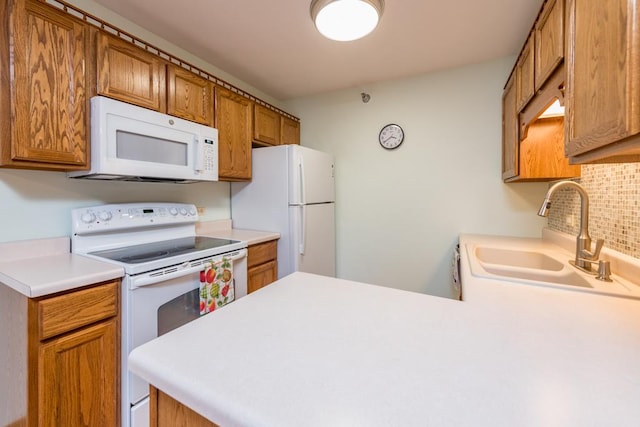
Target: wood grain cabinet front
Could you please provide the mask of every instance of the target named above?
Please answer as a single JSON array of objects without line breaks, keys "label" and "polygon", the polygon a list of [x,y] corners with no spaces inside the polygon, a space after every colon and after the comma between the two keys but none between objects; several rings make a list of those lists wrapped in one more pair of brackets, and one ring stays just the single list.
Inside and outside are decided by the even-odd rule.
[{"label": "wood grain cabinet front", "polygon": [[565,41],[564,32],[564,0],[547,0],[542,9],[535,25],[535,54],[534,65],[535,71],[534,78],[536,91],[540,89],[564,59],[564,45]]},{"label": "wood grain cabinet front", "polygon": [[277,280],[277,240],[275,240],[248,246],[248,252],[247,293],[253,292]]},{"label": "wood grain cabinet front", "polygon": [[252,120],[252,104],[250,100],[225,88],[215,86],[215,126],[218,130],[219,144],[219,178],[223,180],[236,181],[251,180]]},{"label": "wood grain cabinet front", "polygon": [[28,300],[28,401],[28,425],[41,426],[119,426],[119,362],[120,358],[119,307],[120,286],[117,280],[49,297]]},{"label": "wood grain cabinet front", "polygon": [[640,161],[640,60],[640,11],[635,0],[567,0],[568,16],[567,95],[566,112],[567,124],[566,153],[575,163]]},{"label": "wood grain cabinet front", "polygon": [[294,144],[300,145],[300,122],[289,118],[282,115],[280,124],[281,124],[281,145]]},{"label": "wood grain cabinet front", "polygon": [[168,93],[167,98],[167,113],[174,116],[209,126],[213,126],[214,122],[213,84],[208,80],[180,67],[173,65],[168,65],[167,82]]},{"label": "wood grain cabinet front", "polygon": [[28,0],[1,1],[0,18],[3,28],[0,32],[0,117],[4,124],[0,127],[0,164],[7,167],[54,170],[74,170],[87,168],[87,77],[84,66],[88,43],[88,29],[84,23],[41,2]]},{"label": "wood grain cabinet front", "polygon": [[518,176],[519,135],[518,131],[519,127],[517,107],[515,76],[513,74],[508,81],[503,93],[502,102],[502,180],[508,180]]},{"label": "wood grain cabinet front", "polygon": [[528,39],[521,53],[515,68],[516,80],[517,107],[518,111],[522,110],[524,107],[534,95],[535,91],[534,52],[534,38],[532,33]]},{"label": "wood grain cabinet front", "polygon": [[566,68],[564,64],[564,21],[564,0],[545,0],[538,15],[531,32],[520,54],[503,92],[502,178],[506,182],[548,181],[578,177],[582,174],[580,167],[569,163],[564,151],[565,131],[565,117],[543,114],[554,101],[564,102],[565,95]]},{"label": "wood grain cabinet front", "polygon": [[113,98],[155,111],[166,112],[166,63],[161,58],[111,34],[94,30],[96,34],[95,47],[95,73],[97,94]]},{"label": "wood grain cabinet front", "polygon": [[280,123],[280,116],[278,113],[258,104],[254,104],[254,116],[253,127],[254,131],[253,136],[253,141],[261,145],[260,143],[268,145],[279,145],[281,128]]}]

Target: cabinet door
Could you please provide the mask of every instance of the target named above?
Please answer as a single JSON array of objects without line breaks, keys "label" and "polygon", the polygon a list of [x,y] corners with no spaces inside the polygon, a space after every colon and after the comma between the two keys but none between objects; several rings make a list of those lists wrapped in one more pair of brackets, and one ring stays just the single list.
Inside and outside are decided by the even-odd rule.
[{"label": "cabinet door", "polygon": [[253,292],[277,280],[277,261],[274,260],[249,269],[247,273],[247,293]]},{"label": "cabinet door", "polygon": [[40,345],[38,361],[38,417],[39,425],[48,426],[113,426],[118,425],[117,385],[118,381],[118,355],[116,343],[117,329],[117,322],[115,318],[59,337]]},{"label": "cabinet door", "polygon": [[96,37],[97,92],[102,95],[143,107],[162,112],[166,111],[165,105],[166,101],[165,94],[165,62],[157,56],[116,37],[99,31]]},{"label": "cabinet door", "polygon": [[4,40],[9,46],[9,54],[13,59],[11,74],[11,90],[7,87],[2,88],[3,96],[11,94],[11,143],[2,140],[2,164],[21,167],[70,170],[84,168],[87,163],[87,122],[86,118],[87,100],[86,95],[87,81],[84,68],[88,32],[83,23],[42,3],[34,1],[14,1],[12,12],[11,42]]},{"label": "cabinet door", "polygon": [[640,65],[638,61],[638,54],[640,47],[640,31],[637,26],[640,21],[640,10],[632,0],[569,0],[569,37],[567,61],[567,87],[566,118],[567,132],[566,155],[573,156],[619,141],[640,132],[640,115],[638,111],[640,104]]},{"label": "cabinet door", "polygon": [[281,144],[300,144],[300,123],[287,117],[281,116]]},{"label": "cabinet door", "polygon": [[213,84],[208,80],[180,67],[173,65],[169,65],[167,73],[168,82],[167,113],[182,118],[209,126],[213,126],[214,109],[213,100]]},{"label": "cabinet door", "polygon": [[517,106],[517,110],[520,111],[533,96],[535,92],[534,69],[534,51],[533,49],[534,39],[533,35],[530,35],[521,53],[516,66]]},{"label": "cabinet door", "polygon": [[219,133],[219,179],[224,180],[251,180],[251,142],[252,138],[251,101],[222,87],[215,87],[215,125]]},{"label": "cabinet door", "polygon": [[502,101],[503,112],[502,123],[502,177],[504,181],[518,175],[519,143],[519,130],[518,115],[516,101],[516,92],[515,77],[513,73],[504,90]]},{"label": "cabinet door", "polygon": [[254,130],[253,139],[256,141],[271,145],[280,145],[280,115],[274,111],[260,105],[256,104],[254,106]]},{"label": "cabinet door", "polygon": [[550,0],[544,7],[536,24],[535,29],[535,73],[534,77],[536,90],[540,89],[564,58],[564,0]]}]

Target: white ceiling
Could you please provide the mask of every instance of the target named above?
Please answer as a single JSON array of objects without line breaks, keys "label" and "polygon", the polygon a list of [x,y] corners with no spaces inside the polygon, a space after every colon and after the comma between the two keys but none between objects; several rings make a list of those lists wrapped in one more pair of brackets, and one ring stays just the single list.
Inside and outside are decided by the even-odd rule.
[{"label": "white ceiling", "polygon": [[353,42],[336,42],[323,38],[315,29],[309,14],[310,0],[95,0],[100,4],[203,59],[220,69],[278,99],[283,100],[347,88],[365,89],[370,83],[416,75],[431,71],[475,63],[518,53],[525,40],[543,0],[386,0],[384,13],[378,28],[367,37]]}]

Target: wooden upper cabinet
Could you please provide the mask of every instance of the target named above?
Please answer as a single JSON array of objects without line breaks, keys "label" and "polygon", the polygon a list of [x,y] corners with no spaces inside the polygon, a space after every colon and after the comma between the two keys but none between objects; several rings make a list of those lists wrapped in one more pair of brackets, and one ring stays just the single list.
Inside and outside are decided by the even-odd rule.
[{"label": "wooden upper cabinet", "polygon": [[219,179],[232,181],[239,180],[251,180],[252,119],[252,104],[250,100],[243,96],[221,87],[215,86],[215,126],[218,130],[219,142]]},{"label": "wooden upper cabinet", "polygon": [[254,114],[253,137],[254,141],[270,145],[280,145],[280,116],[278,113],[258,104],[254,104]]},{"label": "wooden upper cabinet", "polygon": [[502,101],[503,113],[502,122],[502,176],[503,180],[507,180],[518,175],[518,168],[519,126],[516,100],[516,94],[515,75],[512,74],[504,90]]},{"label": "wooden upper cabinet", "polygon": [[0,34],[0,120],[4,121],[0,131],[1,158],[0,163],[4,166],[37,169],[66,170],[83,169],[87,164],[87,81],[84,64],[88,43],[88,31],[81,21],[37,1],[17,0],[12,2],[2,2],[0,13],[4,29]]},{"label": "wooden upper cabinet", "polygon": [[167,108],[167,113],[182,118],[209,126],[213,126],[214,118],[213,85],[210,81],[191,72],[181,67],[173,65],[168,65],[167,74],[168,83]]},{"label": "wooden upper cabinet", "polygon": [[568,33],[566,127],[566,153],[574,162],[611,161],[640,161],[640,63],[638,59],[640,50],[640,9],[633,0],[568,0]]},{"label": "wooden upper cabinet", "polygon": [[284,116],[282,116],[280,121],[281,127],[281,145],[292,144],[300,144],[300,122],[297,121]]},{"label": "wooden upper cabinet", "polygon": [[516,83],[517,105],[518,112],[522,109],[533,96],[535,92],[534,67],[534,38],[532,33],[529,37],[523,49],[522,50],[515,69],[516,73]]},{"label": "wooden upper cabinet", "polygon": [[564,60],[564,0],[549,0],[543,7],[535,27],[535,73],[534,78],[536,90],[540,89],[558,66]]},{"label": "wooden upper cabinet", "polygon": [[97,94],[106,96],[143,107],[162,112],[166,112],[165,84],[166,80],[166,63],[159,57],[119,38],[103,32],[97,32],[96,39]]}]

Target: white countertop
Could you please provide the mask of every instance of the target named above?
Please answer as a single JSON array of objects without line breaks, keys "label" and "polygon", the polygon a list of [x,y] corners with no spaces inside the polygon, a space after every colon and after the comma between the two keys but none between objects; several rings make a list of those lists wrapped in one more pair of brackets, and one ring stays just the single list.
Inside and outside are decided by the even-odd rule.
[{"label": "white countertop", "polygon": [[122,277],[125,271],[120,267],[73,254],[69,252],[70,244],[68,236],[59,238],[44,239],[5,243],[0,244],[0,285],[4,284],[27,297],[34,298],[93,284]]},{"label": "white countertop", "polygon": [[273,240],[276,240],[280,238],[280,233],[267,231],[249,230],[231,228],[231,220],[218,220],[216,221],[212,221],[197,223],[196,227],[196,231],[198,235],[244,241],[249,246]]},{"label": "white countertop", "polygon": [[462,280],[465,286],[477,288],[468,301],[459,301],[298,272],[135,349],[130,355],[129,368],[147,381],[221,426],[563,426],[639,425],[640,407],[640,301],[544,288],[509,286],[494,280],[473,278],[463,264]]}]

